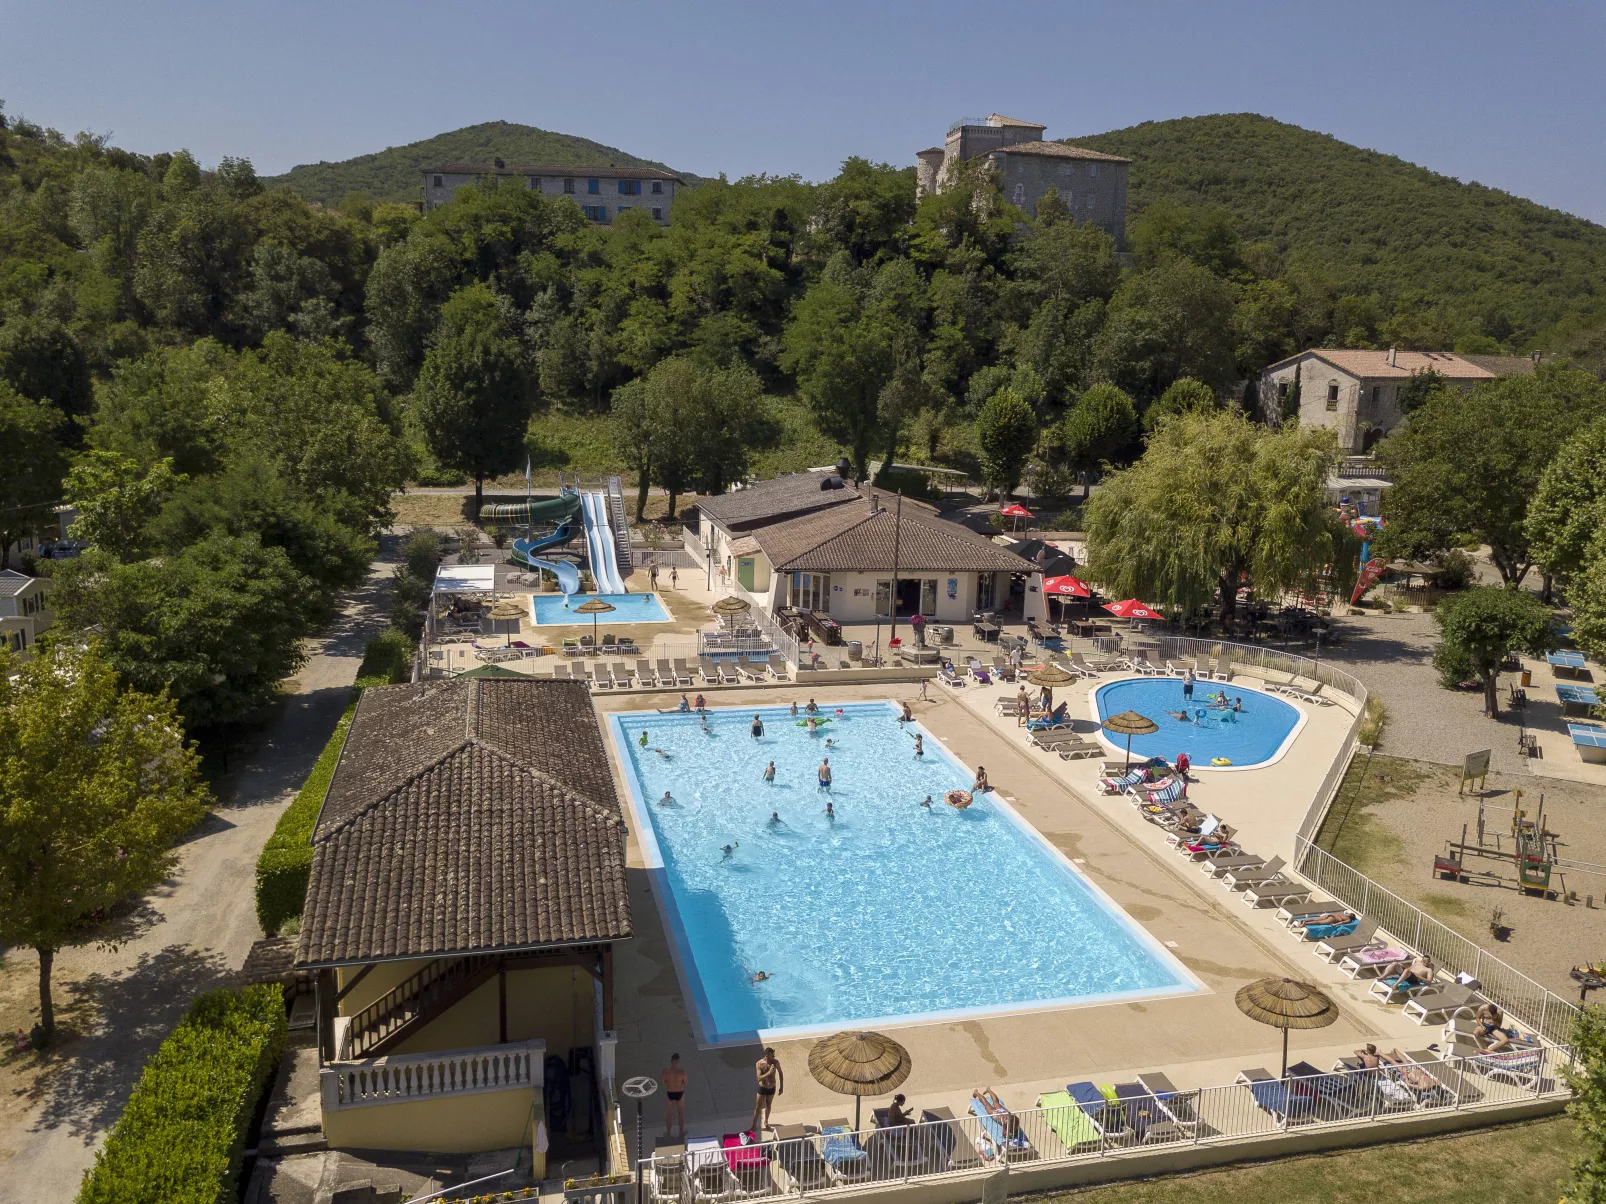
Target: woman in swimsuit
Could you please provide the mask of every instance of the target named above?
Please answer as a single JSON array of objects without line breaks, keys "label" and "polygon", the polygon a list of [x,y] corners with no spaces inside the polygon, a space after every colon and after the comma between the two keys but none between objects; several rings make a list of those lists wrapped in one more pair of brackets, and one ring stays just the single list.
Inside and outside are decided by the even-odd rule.
[{"label": "woman in swimsuit", "polygon": [[923,737],[920,733],[916,733],[914,737],[914,756],[917,758],[923,758]]},{"label": "woman in swimsuit", "polygon": [[755,714],[752,721],[751,728],[751,734],[754,739],[762,738],[764,734],[764,726],[759,715]]},{"label": "woman in swimsuit", "polygon": [[754,1113],[750,1127],[756,1134],[760,1134],[762,1129],[769,1127],[770,1112],[775,1096],[784,1092],[784,1074],[772,1047],[766,1047],[755,1067],[757,1090]]}]

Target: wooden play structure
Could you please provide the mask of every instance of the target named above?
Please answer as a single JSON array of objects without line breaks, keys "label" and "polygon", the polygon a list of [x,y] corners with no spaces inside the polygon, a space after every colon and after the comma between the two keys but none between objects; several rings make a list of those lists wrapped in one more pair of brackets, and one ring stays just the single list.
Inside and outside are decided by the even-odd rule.
[{"label": "wooden play structure", "polygon": [[[1500,886],[1511,885],[1526,895],[1550,898],[1558,897],[1552,882],[1553,872],[1563,893],[1566,881],[1559,871],[1561,865],[1590,872],[1588,868],[1563,862],[1558,853],[1564,842],[1544,825],[1544,800],[1541,794],[1535,816],[1531,820],[1522,804],[1524,791],[1514,791],[1515,807],[1493,807],[1479,794],[1475,842],[1468,839],[1468,825],[1463,825],[1460,840],[1447,840],[1445,853],[1434,857],[1433,874],[1443,879]],[[1509,830],[1490,830],[1487,822],[1487,811],[1509,812]],[[1471,860],[1493,863],[1494,869],[1468,865]]]}]

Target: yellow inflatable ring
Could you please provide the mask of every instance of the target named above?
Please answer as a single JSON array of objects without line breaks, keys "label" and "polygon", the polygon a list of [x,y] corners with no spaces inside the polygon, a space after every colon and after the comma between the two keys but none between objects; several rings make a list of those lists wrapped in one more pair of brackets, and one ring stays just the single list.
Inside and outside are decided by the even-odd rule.
[{"label": "yellow inflatable ring", "polygon": [[1221,757],[1211,758],[1211,765],[1217,767],[1224,767],[1231,766],[1232,762],[1229,758]]}]

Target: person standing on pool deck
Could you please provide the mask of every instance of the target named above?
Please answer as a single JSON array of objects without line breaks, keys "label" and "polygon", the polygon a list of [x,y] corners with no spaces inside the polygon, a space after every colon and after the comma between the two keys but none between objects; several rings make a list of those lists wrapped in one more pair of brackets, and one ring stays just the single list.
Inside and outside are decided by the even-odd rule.
[{"label": "person standing on pool deck", "polygon": [[763,1128],[769,1128],[770,1111],[776,1096],[784,1093],[784,1074],[773,1047],[766,1047],[756,1065],[757,1094],[751,1128],[755,1134],[760,1134]]},{"label": "person standing on pool deck", "polygon": [[1182,681],[1182,688],[1184,701],[1192,699],[1196,677],[1194,668],[1190,667],[1185,670]]},{"label": "person standing on pool deck", "polygon": [[832,774],[829,763],[829,758],[825,757],[817,771],[819,788],[830,791],[832,783]]},{"label": "person standing on pool deck", "polygon": [[775,762],[771,759],[763,773],[763,780],[767,783],[773,785],[775,780],[776,772]]},{"label": "person standing on pool deck", "polygon": [[1030,718],[1030,696],[1026,687],[1023,683],[1018,690],[1016,701],[1017,726],[1025,726]]},{"label": "person standing on pool deck", "polygon": [[678,588],[678,573],[675,566],[671,565],[670,579],[671,587],[674,588]]},{"label": "person standing on pool deck", "polygon": [[669,1065],[660,1075],[660,1080],[666,1091],[666,1118],[665,1137],[671,1136],[674,1131],[674,1119],[678,1114],[680,1131],[683,1142],[686,1134],[683,1098],[688,1080],[687,1072],[680,1066],[680,1054],[672,1053]]},{"label": "person standing on pool deck", "polygon": [[751,734],[754,739],[762,738],[764,734],[764,727],[760,715],[755,712],[751,727]]}]

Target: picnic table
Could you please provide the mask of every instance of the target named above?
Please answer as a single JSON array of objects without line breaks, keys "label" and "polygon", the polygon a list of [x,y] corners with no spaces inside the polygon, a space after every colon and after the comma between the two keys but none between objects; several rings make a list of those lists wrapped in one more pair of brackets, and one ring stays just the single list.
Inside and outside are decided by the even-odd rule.
[{"label": "picnic table", "polygon": [[1600,705],[1600,699],[1594,687],[1585,685],[1569,684],[1557,684],[1555,688],[1564,715],[1575,714],[1589,715],[1596,706]]},{"label": "picnic table", "polygon": [[1560,650],[1548,654],[1546,660],[1557,677],[1567,676],[1576,679],[1582,677],[1587,668],[1585,659],[1582,653],[1575,650]]},{"label": "picnic table", "polygon": [[1582,761],[1593,763],[1606,763],[1606,729],[1589,725],[1569,723],[1567,728],[1572,741],[1579,754]]}]

